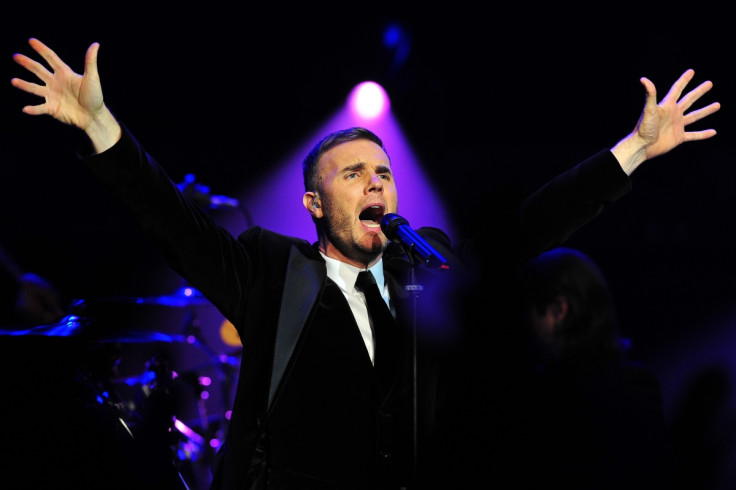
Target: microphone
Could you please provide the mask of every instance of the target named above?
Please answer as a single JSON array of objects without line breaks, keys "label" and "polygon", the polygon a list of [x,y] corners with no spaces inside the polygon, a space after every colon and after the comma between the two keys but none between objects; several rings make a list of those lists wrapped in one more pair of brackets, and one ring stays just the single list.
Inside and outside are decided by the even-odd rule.
[{"label": "microphone", "polygon": [[400,243],[408,255],[410,255],[431,267],[442,269],[450,269],[447,261],[442,255],[412,229],[406,219],[394,213],[388,213],[382,217],[380,223],[381,229],[386,236],[392,241]]},{"label": "microphone", "polygon": [[211,194],[209,186],[204,185],[196,182],[193,174],[187,174],[183,182],[177,184],[180,190],[197,204],[202,207],[211,209],[230,208],[238,208],[239,204],[238,200],[234,198],[222,195],[217,195]]}]

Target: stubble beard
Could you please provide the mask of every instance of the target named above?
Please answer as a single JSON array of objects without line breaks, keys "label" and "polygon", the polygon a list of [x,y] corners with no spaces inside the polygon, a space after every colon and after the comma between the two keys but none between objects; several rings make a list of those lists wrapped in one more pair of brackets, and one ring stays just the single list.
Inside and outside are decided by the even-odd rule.
[{"label": "stubble beard", "polygon": [[[373,261],[381,255],[386,247],[377,233],[368,247],[352,239],[353,233],[353,224],[347,215],[342,215],[342,217],[336,220],[331,220],[328,214],[325,214],[324,230],[325,234],[334,247],[341,252],[344,256],[363,263],[369,263]],[[349,237],[348,241],[344,237]]]}]

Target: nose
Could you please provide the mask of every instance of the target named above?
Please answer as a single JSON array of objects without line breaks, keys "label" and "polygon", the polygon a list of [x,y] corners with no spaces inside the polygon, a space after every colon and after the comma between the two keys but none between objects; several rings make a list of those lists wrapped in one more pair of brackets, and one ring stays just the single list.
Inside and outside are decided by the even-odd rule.
[{"label": "nose", "polygon": [[383,190],[384,183],[379,174],[373,172],[369,173],[369,182],[367,190],[369,192],[375,191],[379,191]]}]

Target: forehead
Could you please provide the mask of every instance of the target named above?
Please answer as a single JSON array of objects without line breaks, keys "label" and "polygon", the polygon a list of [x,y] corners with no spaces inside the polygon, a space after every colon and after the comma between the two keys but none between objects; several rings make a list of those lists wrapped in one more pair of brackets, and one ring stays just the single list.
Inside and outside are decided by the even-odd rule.
[{"label": "forehead", "polygon": [[332,148],[323,154],[319,163],[320,169],[324,171],[337,170],[362,163],[373,166],[378,165],[382,165],[390,167],[390,162],[388,156],[380,146],[370,140],[360,139],[342,143]]}]

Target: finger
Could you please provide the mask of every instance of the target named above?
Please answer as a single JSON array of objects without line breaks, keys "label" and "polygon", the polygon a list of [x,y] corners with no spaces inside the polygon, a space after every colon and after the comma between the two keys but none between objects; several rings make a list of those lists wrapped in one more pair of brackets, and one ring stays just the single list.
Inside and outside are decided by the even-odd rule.
[{"label": "finger", "polygon": [[99,77],[97,65],[97,57],[99,49],[99,43],[92,43],[88,49],[86,53],[85,60],[85,69],[84,73],[85,77],[89,77],[91,79],[97,80]]},{"label": "finger", "polygon": [[691,112],[684,116],[684,125],[686,126],[702,119],[707,116],[711,115],[719,110],[721,106],[719,102],[715,102],[705,107]]},{"label": "finger", "polygon": [[646,77],[641,77],[640,81],[644,87],[646,92],[645,107],[645,111],[647,108],[651,109],[655,109],[657,105],[657,95],[656,88],[652,82]]},{"label": "finger", "polygon": [[672,86],[668,92],[663,99],[663,102],[669,100],[673,100],[677,101],[685,87],[690,82],[694,75],[694,69],[689,69],[684,72]]},{"label": "finger", "polygon": [[713,83],[710,81],[705,81],[697,87],[688,93],[678,102],[678,106],[682,109],[682,113],[686,111],[701,97],[706,93],[713,87]]},{"label": "finger", "polygon": [[13,57],[14,61],[24,68],[32,73],[41,80],[45,82],[45,83],[50,79],[52,75],[45,66],[38,62],[22,54],[16,53]]},{"label": "finger", "polygon": [[29,115],[44,115],[49,114],[46,103],[38,105],[32,106],[26,106],[22,108],[22,112]]},{"label": "finger", "polygon": [[713,137],[718,133],[713,129],[707,129],[705,130],[689,132],[684,133],[684,141],[688,142],[689,141],[697,141],[707,139]]},{"label": "finger", "polygon": [[40,85],[16,78],[11,79],[11,84],[15,87],[26,92],[39,96],[43,97],[44,95],[45,87],[40,86]]},{"label": "finger", "polygon": [[55,73],[64,69],[69,69],[69,67],[57,56],[55,52],[39,40],[35,38],[30,38],[29,43],[34,50],[40,55],[41,55]]}]

